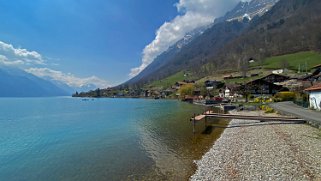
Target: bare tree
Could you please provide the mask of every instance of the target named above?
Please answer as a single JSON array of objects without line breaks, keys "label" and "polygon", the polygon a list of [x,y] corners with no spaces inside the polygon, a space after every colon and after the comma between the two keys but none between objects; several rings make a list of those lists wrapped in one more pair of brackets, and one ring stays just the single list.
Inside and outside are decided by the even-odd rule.
[{"label": "bare tree", "polygon": [[242,74],[242,77],[245,78],[247,77],[247,73],[249,70],[249,63],[247,59],[243,58],[242,60],[241,58],[240,65],[240,70]]}]

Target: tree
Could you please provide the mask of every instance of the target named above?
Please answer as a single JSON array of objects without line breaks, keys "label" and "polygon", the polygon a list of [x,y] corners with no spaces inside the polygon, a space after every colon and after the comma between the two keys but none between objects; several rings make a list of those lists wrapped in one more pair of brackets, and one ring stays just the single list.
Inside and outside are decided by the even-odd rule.
[{"label": "tree", "polygon": [[95,91],[96,95],[95,97],[101,97],[101,91],[98,87]]},{"label": "tree", "polygon": [[183,85],[179,90],[179,91],[181,98],[184,98],[186,96],[192,96],[193,94],[193,90],[194,92],[195,86],[192,84],[185,84],[187,85]]},{"label": "tree", "polygon": [[240,68],[242,73],[242,77],[245,78],[247,77],[247,73],[249,69],[249,63],[247,59],[242,59],[240,63]]}]

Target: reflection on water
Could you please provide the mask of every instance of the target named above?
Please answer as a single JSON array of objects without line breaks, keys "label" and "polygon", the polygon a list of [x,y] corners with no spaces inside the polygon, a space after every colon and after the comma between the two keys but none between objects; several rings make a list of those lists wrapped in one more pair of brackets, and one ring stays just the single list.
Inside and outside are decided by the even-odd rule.
[{"label": "reflection on water", "polygon": [[176,102],[177,106],[174,110],[171,108],[164,108],[157,114],[147,116],[139,125],[139,130],[141,141],[141,145],[148,155],[154,162],[154,168],[150,174],[145,175],[144,179],[154,179],[159,178],[159,180],[163,179],[172,180],[186,180],[193,173],[195,169],[193,161],[200,158],[212,145],[213,141],[219,137],[223,130],[222,128],[216,128],[210,125],[212,121],[216,124],[223,125],[229,124],[226,120],[220,119],[221,120],[216,119],[208,120],[207,126],[204,122],[199,122],[196,127],[197,133],[193,135],[191,124],[188,119],[195,113],[203,112],[203,108],[188,104]]},{"label": "reflection on water", "polygon": [[[1,98],[0,103],[0,180],[110,180],[186,180],[193,173],[195,168],[193,161],[199,159],[212,145],[223,129],[211,127],[208,122],[206,130],[204,122],[197,123],[197,134],[192,134],[192,126],[189,120],[194,113],[200,113],[204,111],[202,107],[176,101],[132,99],[96,99],[92,101],[81,101],[81,99],[63,98]],[[223,120],[215,120],[214,124],[228,124]]]}]

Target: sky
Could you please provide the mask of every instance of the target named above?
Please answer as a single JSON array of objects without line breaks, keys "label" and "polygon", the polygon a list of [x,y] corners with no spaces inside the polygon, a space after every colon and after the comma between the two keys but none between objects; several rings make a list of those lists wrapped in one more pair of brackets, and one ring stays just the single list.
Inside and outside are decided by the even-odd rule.
[{"label": "sky", "polygon": [[223,15],[226,11],[232,9],[239,0],[34,0],[30,1],[22,0],[0,0],[0,64],[20,68],[39,77],[45,77],[61,81],[73,87],[79,87],[90,83],[102,88],[117,85],[138,74],[160,54],[190,31],[198,27],[212,23],[216,17]]}]

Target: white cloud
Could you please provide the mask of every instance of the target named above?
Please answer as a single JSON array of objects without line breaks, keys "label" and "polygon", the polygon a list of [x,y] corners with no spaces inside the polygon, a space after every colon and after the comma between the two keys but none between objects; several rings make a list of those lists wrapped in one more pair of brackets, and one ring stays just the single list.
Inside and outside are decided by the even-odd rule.
[{"label": "white cloud", "polygon": [[70,73],[67,73],[67,74],[57,70],[53,70],[48,68],[29,68],[25,70],[26,72],[30,73],[39,77],[48,77],[54,80],[62,82],[66,84],[71,87],[81,87],[89,85],[94,85],[97,87],[102,88],[106,88],[110,86],[107,81],[106,81],[95,76],[94,76],[83,78],[76,77],[76,76]]},{"label": "white cloud", "polygon": [[165,22],[156,32],[155,39],[149,44],[145,47],[142,53],[142,64],[138,67],[132,68],[130,73],[130,77],[134,77],[138,74],[144,69],[159,55],[179,40],[183,38],[185,34],[199,27],[203,26],[208,25],[213,22],[215,18],[221,16],[229,10],[233,8],[240,0],[180,0],[176,5],[178,12],[183,14],[177,16],[169,22]]},{"label": "white cloud", "polygon": [[26,49],[19,48],[15,48],[13,45],[5,43],[1,41],[0,42],[0,54],[2,57],[0,63],[2,63],[6,65],[31,65],[33,64],[42,65],[45,63],[42,57],[38,52],[34,51],[29,51]]},{"label": "white cloud", "polygon": [[0,54],[0,64],[8,65],[9,66],[13,66],[20,65],[24,64],[24,62],[20,60],[11,61],[10,62],[6,56]]},{"label": "white cloud", "polygon": [[97,87],[104,88],[108,87],[109,85],[106,81],[95,76],[80,78],[70,73],[67,74],[57,70],[53,70],[47,67],[53,63],[46,64],[41,54],[35,51],[30,51],[26,49],[19,48],[15,48],[13,45],[5,43],[0,40],[0,65],[13,66],[22,69],[39,77],[49,77],[50,79],[64,83],[71,87],[77,88],[78,87],[82,87],[86,86],[93,85]]}]

